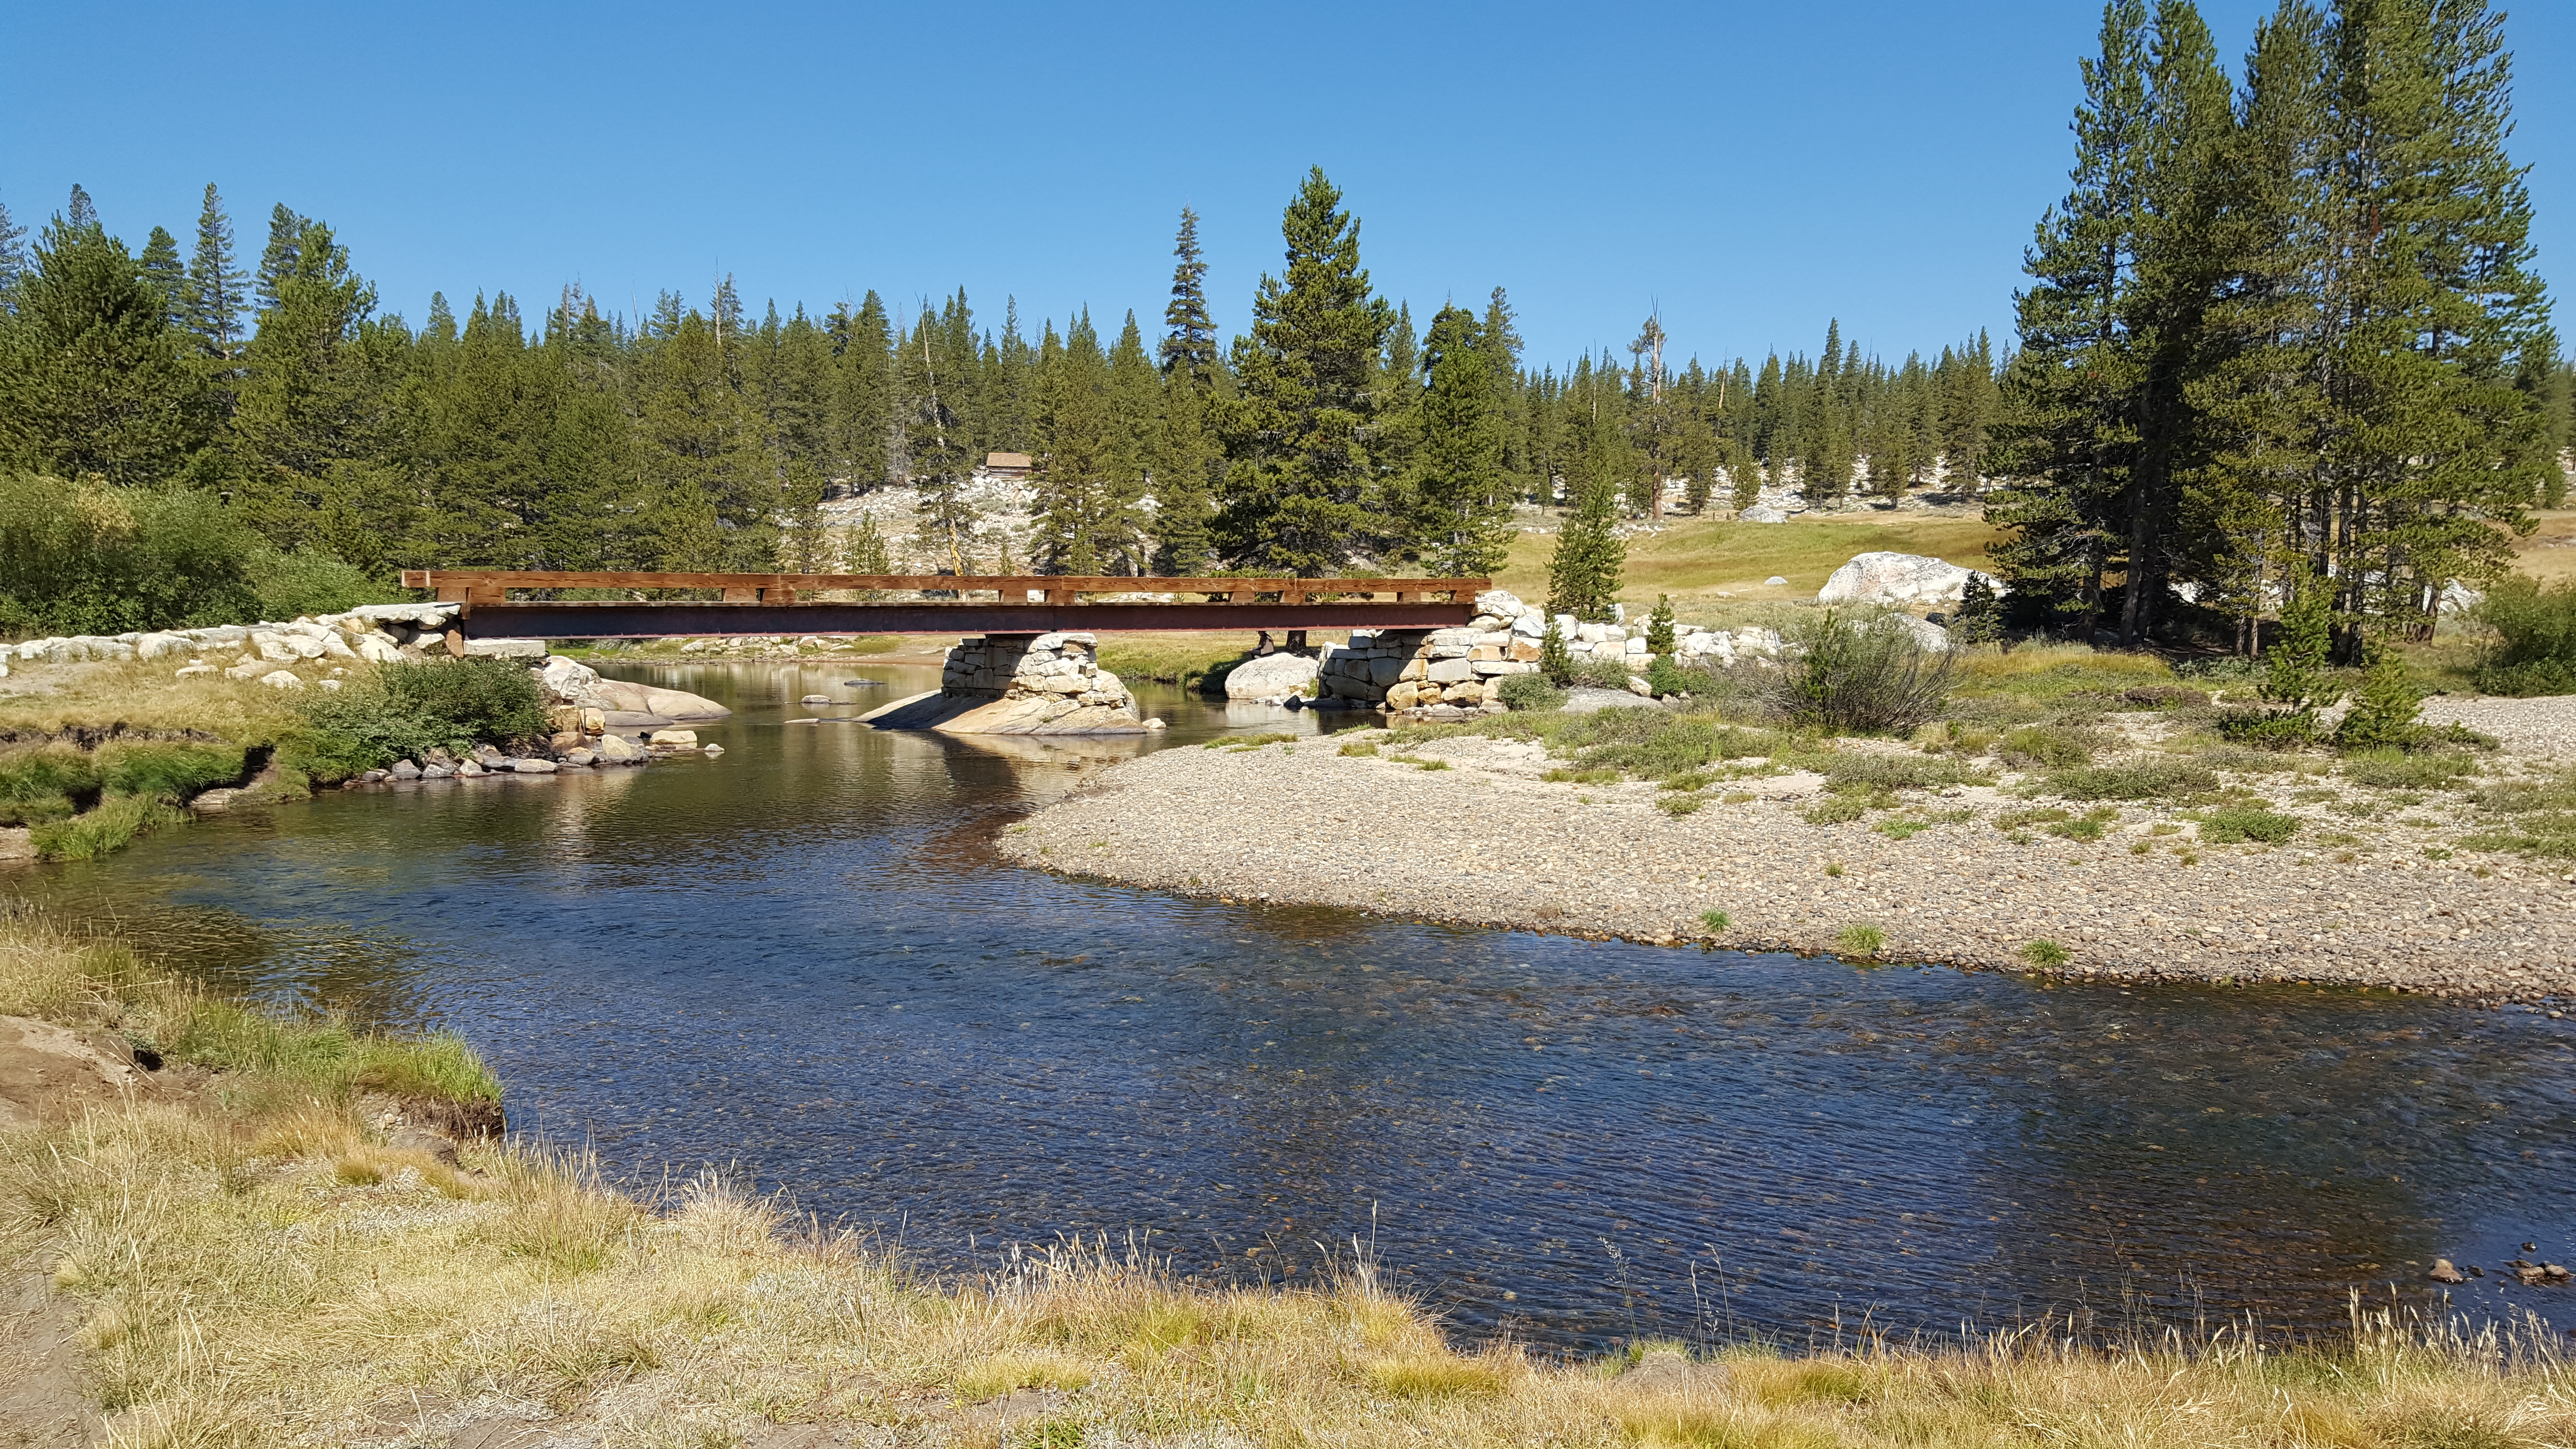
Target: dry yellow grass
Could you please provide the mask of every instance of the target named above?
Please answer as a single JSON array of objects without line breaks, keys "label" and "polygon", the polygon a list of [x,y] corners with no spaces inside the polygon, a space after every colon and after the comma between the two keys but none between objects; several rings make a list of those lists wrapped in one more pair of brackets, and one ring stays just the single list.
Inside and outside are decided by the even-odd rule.
[{"label": "dry yellow grass", "polygon": [[[1623,598],[1633,609],[1650,606],[1658,593],[1670,593],[1677,603],[1704,602],[1725,591],[1740,600],[1778,602],[1811,599],[1834,569],[1861,552],[1890,551],[1932,555],[1963,566],[1988,567],[1987,551],[2003,534],[1979,518],[1877,512],[1864,509],[1828,518],[1800,517],[1781,524],[1752,524],[1729,521],[1675,520],[1661,534],[1629,538]],[[1519,534],[1497,582],[1524,598],[1544,599],[1555,535]],[[1767,586],[1763,581],[1777,575],[1788,580],[1785,586]]]},{"label": "dry yellow grass", "polygon": [[[295,724],[294,695],[256,682],[231,679],[220,673],[181,680],[175,677],[176,661],[12,664],[10,676],[0,680],[0,728],[54,732],[69,726],[102,727],[122,723],[134,729],[201,730],[242,744],[274,741]],[[317,680],[328,671],[306,662],[302,672]]]},{"label": "dry yellow grass", "polygon": [[2515,569],[2550,584],[2576,576],[2576,509],[2533,512],[2536,527],[2533,535],[2515,541]]},{"label": "dry yellow grass", "polygon": [[[2352,1342],[2334,1350],[2272,1355],[2231,1334],[2097,1352],[2032,1332],[1919,1351],[1880,1343],[1799,1359],[1739,1347],[1698,1363],[1668,1351],[1596,1363],[1545,1363],[1505,1343],[1462,1352],[1426,1313],[1381,1292],[1358,1260],[1337,1289],[1312,1291],[1196,1286],[1103,1243],[1016,1254],[968,1281],[928,1280],[867,1239],[813,1231],[711,1176],[645,1203],[607,1188],[578,1159],[495,1145],[468,1149],[461,1171],[371,1140],[336,1099],[257,1090],[209,1094],[204,1107],[143,1103],[0,1136],[0,1254],[53,1264],[53,1290],[76,1305],[93,1385],[123,1446],[258,1446],[370,1439],[433,1444],[477,1416],[532,1418],[618,1446],[732,1446],[774,1424],[883,1425],[907,1443],[1354,1446],[1961,1446],[2502,1446],[2576,1441],[2576,1392],[2545,1333],[2417,1336],[2362,1314]],[[69,939],[21,924],[0,927],[0,1004],[84,1018],[139,997]]]}]

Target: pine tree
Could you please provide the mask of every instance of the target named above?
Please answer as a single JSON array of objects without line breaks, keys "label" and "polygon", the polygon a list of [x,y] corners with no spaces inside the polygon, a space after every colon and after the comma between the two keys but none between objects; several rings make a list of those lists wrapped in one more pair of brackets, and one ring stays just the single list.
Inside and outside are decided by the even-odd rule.
[{"label": "pine tree", "polygon": [[1649,652],[1658,657],[1671,656],[1675,647],[1675,618],[1668,594],[1659,594],[1656,605],[1650,614],[1646,639]]},{"label": "pine tree", "polygon": [[80,184],[75,183],[70,191],[65,214],[67,224],[72,230],[101,229],[101,223],[91,197]]},{"label": "pine tree", "polygon": [[1099,346],[1087,308],[1070,323],[1061,351],[1050,350],[1041,374],[1040,426],[1047,442],[1039,505],[1038,567],[1044,572],[1079,575],[1104,574],[1103,557],[1112,547],[1111,499],[1118,438],[1108,390],[1108,363]]},{"label": "pine tree", "polygon": [[1340,208],[1341,195],[1315,167],[1282,217],[1287,261],[1285,281],[1264,275],[1256,294],[1252,334],[1236,344],[1233,370],[1241,391],[1217,406],[1218,431],[1228,458],[1225,501],[1215,528],[1228,563],[1267,572],[1315,578],[1347,566],[1385,539],[1385,521],[1370,508],[1378,479],[1369,444],[1378,401],[1371,383],[1393,316],[1385,301],[1371,296],[1368,275],[1359,265],[1358,222]]},{"label": "pine tree", "polygon": [[2335,743],[2345,749],[2402,748],[2427,733],[2419,723],[2422,695],[2410,678],[2402,655],[2384,639],[2372,638],[2365,653],[2367,671],[2352,705],[2337,728]]},{"label": "pine tree", "polygon": [[[959,390],[957,359],[937,316],[926,302],[910,335],[899,342],[896,370],[899,405],[897,436],[906,479],[918,490],[916,514],[923,550],[941,558],[958,574],[968,573],[966,551],[983,516],[964,495],[970,471],[969,444],[960,414],[951,405]],[[952,316],[960,309],[952,302]]]},{"label": "pine tree", "polygon": [[1511,503],[1502,466],[1503,437],[1495,411],[1489,352],[1476,314],[1451,305],[1435,315],[1421,364],[1428,383],[1420,402],[1413,496],[1417,511],[1413,529],[1415,551],[1436,577],[1490,577],[1504,562],[1510,537]]},{"label": "pine tree", "polygon": [[124,486],[168,480],[204,438],[198,390],[168,323],[168,300],[116,239],[92,222],[74,225],[66,216],[48,225],[16,290],[16,312],[0,330],[0,463],[72,479],[95,473]]},{"label": "pine tree", "polygon": [[14,313],[17,288],[26,267],[26,257],[24,247],[25,228],[13,221],[5,204],[0,204],[0,318]]},{"label": "pine tree", "polygon": [[274,310],[280,303],[283,280],[297,269],[302,235],[310,222],[279,202],[272,209],[269,237],[253,280],[253,296],[260,312]]},{"label": "pine tree", "polygon": [[892,339],[887,313],[877,293],[871,289],[854,312],[844,303],[826,322],[833,350],[833,386],[830,424],[827,430],[835,475],[853,495],[874,491],[888,481],[889,441],[895,425]]},{"label": "pine tree", "polygon": [[848,572],[864,575],[888,575],[893,572],[885,539],[871,515],[862,514],[849,531],[843,544],[843,563]]},{"label": "pine tree", "polygon": [[1157,447],[1153,459],[1155,567],[1177,577],[1202,575],[1212,563],[1211,515],[1213,493],[1224,455],[1214,429],[1218,360],[1215,332],[1204,291],[1205,265],[1197,238],[1197,215],[1185,206],[1174,246],[1175,265],[1158,359],[1162,382]]},{"label": "pine tree", "polygon": [[180,259],[175,239],[165,228],[155,225],[148,235],[146,246],[138,259],[138,268],[144,279],[165,301],[164,313],[166,324],[176,331],[184,328],[186,277],[184,265]]},{"label": "pine tree", "polygon": [[1560,687],[1572,683],[1574,676],[1571,654],[1557,618],[1551,613],[1540,642],[1539,672],[1549,683]]},{"label": "pine tree", "polygon": [[245,275],[239,271],[234,256],[232,227],[215,186],[209,182],[205,190],[184,294],[187,330],[194,335],[201,355],[216,363],[228,362],[237,356],[244,339]]},{"label": "pine tree", "polygon": [[2135,452],[2137,367],[2124,319],[2130,304],[2139,242],[2141,170],[2147,159],[2146,15],[2143,0],[2109,0],[2104,9],[2100,56],[2083,61],[2084,99],[2076,114],[2077,155],[2071,192],[2041,222],[2025,266],[2035,284],[2017,298],[2021,346],[2009,382],[2014,394],[2006,448],[2010,470],[2034,481],[2011,499],[1988,505],[1988,518],[2014,531],[2014,539],[1993,552],[2020,608],[2046,610],[2044,622],[2089,634],[2099,616],[2103,576],[2118,540],[2113,527]]},{"label": "pine tree", "polygon": [[1624,572],[1624,544],[1616,537],[1617,501],[1625,472],[1614,448],[1615,434],[1595,407],[1577,410],[1580,446],[1576,456],[1577,476],[1569,481],[1577,490],[1577,509],[1563,522],[1550,563],[1550,614],[1569,614],[1585,622],[1607,622]]}]

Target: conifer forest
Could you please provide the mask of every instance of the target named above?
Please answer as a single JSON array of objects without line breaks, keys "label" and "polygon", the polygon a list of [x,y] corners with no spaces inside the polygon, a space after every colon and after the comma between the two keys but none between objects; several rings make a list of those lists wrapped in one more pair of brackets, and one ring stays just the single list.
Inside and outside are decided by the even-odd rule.
[{"label": "conifer forest", "polygon": [[[1649,314],[1601,322],[1622,343],[1567,360],[1525,356],[1503,284],[1473,304],[1417,308],[1372,288],[1355,207],[1319,169],[1285,182],[1281,256],[1247,300],[1209,297],[1194,214],[1178,211],[1168,296],[1029,320],[1007,299],[864,297],[826,307],[745,299],[731,281],[624,316],[569,284],[553,297],[436,295],[417,321],[387,310],[330,222],[279,203],[242,233],[214,183],[196,216],[133,242],[107,233],[83,190],[40,221],[0,214],[0,470],[87,496],[208,500],[279,556],[328,560],[383,582],[401,567],[879,571],[895,550],[960,570],[1099,574],[1491,572],[1533,507],[1603,524],[1739,511],[1772,490],[1824,511],[1928,491],[1977,501],[2010,535],[1999,556],[2018,622],[2137,642],[2190,628],[2247,641],[2289,594],[2326,589],[2346,658],[2370,628],[2427,624],[2446,583],[2496,578],[2529,509],[2563,503],[2571,389],[2533,255],[2498,14],[2480,0],[2284,0],[2232,68],[2189,0],[2111,0],[2074,121],[2069,190],[2036,224],[2011,338],[1973,329],[1892,360],[1825,319],[1812,352],[1704,359]],[[987,534],[968,486],[993,453],[1028,454],[1040,523],[1027,558]],[[905,537],[832,526],[827,504],[898,485],[916,491]],[[45,529],[13,521],[11,552]]]}]

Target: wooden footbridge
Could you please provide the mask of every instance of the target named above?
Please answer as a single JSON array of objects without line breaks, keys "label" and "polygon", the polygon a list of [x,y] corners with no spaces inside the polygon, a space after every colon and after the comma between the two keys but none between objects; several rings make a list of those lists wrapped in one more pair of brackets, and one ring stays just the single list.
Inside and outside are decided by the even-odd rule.
[{"label": "wooden footbridge", "polygon": [[[903,575],[417,570],[402,572],[402,584],[462,605],[460,631],[468,637],[607,638],[955,633],[970,634],[1199,630],[1441,628],[1468,624],[1476,594],[1491,587],[1490,579]],[[714,598],[512,599],[513,592],[716,593]],[[908,597],[819,598],[826,593]]]}]

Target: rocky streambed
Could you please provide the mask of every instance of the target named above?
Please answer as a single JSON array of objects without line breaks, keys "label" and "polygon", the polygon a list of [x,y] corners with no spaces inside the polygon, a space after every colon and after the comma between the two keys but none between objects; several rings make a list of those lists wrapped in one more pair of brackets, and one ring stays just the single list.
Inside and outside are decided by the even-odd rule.
[{"label": "rocky streambed", "polygon": [[2002,784],[1907,792],[1903,810],[1876,821],[1811,822],[1826,779],[1802,771],[1741,779],[1722,802],[1680,817],[1659,811],[1655,785],[1551,783],[1539,744],[1462,735],[1399,752],[1345,753],[1320,740],[1250,747],[1167,750],[1119,765],[1002,834],[1000,853],[1023,864],[1172,891],[1348,907],[1443,921],[1746,949],[1775,948],[1999,969],[2238,982],[2303,980],[2523,1000],[2576,992],[2576,878],[2563,863],[2425,849],[2406,839],[2362,850],[2201,842],[2187,812],[2149,804],[2118,809],[2088,840],[2013,825],[2027,805]]}]

